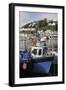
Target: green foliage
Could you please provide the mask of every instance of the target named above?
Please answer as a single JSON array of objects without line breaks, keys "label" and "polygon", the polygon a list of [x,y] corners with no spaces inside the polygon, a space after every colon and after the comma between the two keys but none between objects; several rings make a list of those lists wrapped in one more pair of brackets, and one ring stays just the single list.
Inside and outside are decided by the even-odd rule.
[{"label": "green foliage", "polygon": [[[35,23],[37,24],[33,25],[32,26],[33,22],[27,24],[22,27],[23,28],[36,28],[36,30],[41,30],[45,31],[49,29],[53,31],[58,31],[58,22],[56,21],[50,20],[49,23],[46,17],[44,20],[35,21]],[[55,23],[55,25],[48,25],[50,23],[52,23],[50,24]]]}]

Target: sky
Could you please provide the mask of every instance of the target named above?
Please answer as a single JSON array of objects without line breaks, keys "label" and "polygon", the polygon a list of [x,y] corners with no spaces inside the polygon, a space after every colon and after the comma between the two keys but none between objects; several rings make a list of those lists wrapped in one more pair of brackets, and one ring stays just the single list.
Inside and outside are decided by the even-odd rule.
[{"label": "sky", "polygon": [[47,20],[52,20],[57,21],[58,20],[58,16],[57,13],[51,13],[39,12],[32,12],[20,11],[19,14],[19,27],[21,27],[28,23],[35,21],[41,20],[45,18],[47,18]]}]

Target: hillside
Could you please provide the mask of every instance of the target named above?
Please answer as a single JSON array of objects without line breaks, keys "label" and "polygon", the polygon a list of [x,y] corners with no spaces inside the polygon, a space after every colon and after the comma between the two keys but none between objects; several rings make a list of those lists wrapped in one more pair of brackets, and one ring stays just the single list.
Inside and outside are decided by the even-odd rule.
[{"label": "hillside", "polygon": [[28,23],[21,27],[22,28],[36,28],[38,30],[43,30],[44,31],[49,29],[52,30],[57,31],[58,29],[58,22],[56,21],[51,20],[49,21],[45,18],[44,20],[40,20],[29,23]]}]

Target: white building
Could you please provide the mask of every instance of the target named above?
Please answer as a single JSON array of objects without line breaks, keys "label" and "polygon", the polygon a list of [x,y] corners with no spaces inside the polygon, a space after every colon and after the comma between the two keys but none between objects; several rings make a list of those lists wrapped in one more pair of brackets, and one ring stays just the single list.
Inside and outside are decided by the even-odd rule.
[{"label": "white building", "polygon": [[55,26],[57,24],[54,22],[52,23],[48,23],[49,26]]}]

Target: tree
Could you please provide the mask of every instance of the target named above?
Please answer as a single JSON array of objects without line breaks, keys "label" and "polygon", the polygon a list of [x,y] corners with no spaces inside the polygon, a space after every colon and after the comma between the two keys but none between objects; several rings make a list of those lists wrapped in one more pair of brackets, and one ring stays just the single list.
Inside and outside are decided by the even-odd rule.
[{"label": "tree", "polygon": [[44,24],[43,22],[44,26],[46,26],[48,25],[47,19],[46,17],[44,20]]}]

